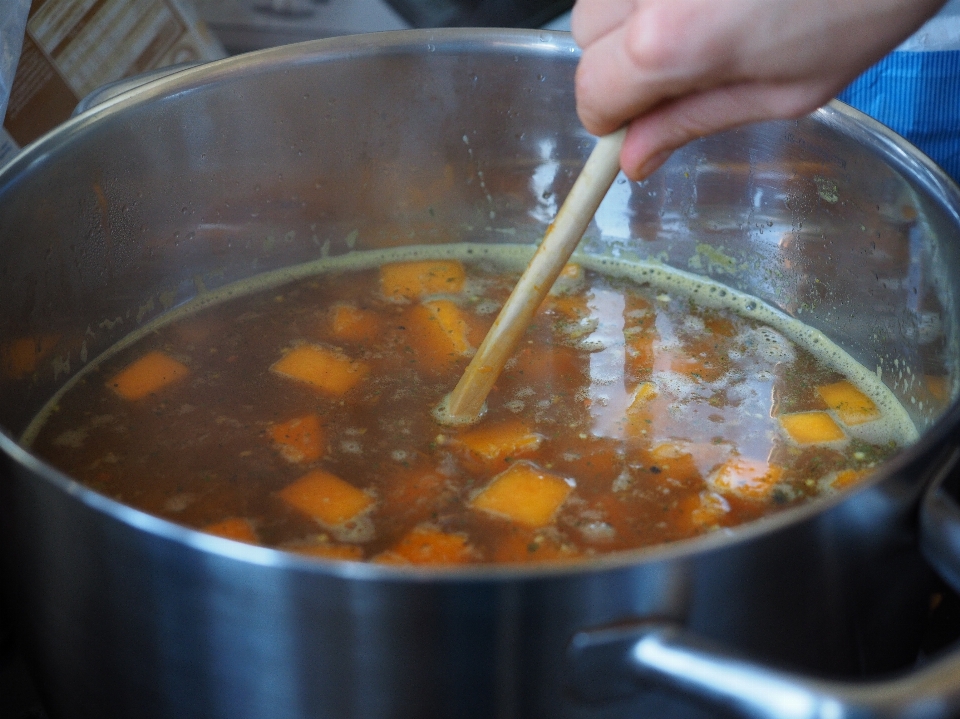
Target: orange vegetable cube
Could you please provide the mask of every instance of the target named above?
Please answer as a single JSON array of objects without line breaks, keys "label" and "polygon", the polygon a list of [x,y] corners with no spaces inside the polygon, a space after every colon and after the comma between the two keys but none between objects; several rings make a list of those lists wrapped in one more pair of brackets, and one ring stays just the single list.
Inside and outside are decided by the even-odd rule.
[{"label": "orange vegetable cube", "polygon": [[780,415],[778,419],[789,437],[799,444],[811,444],[832,442],[844,439],[846,435],[829,414],[823,411],[807,411]]},{"label": "orange vegetable cube", "polygon": [[661,482],[671,479],[683,482],[698,482],[701,478],[701,467],[712,467],[717,458],[724,450],[723,448],[682,441],[667,441],[659,443],[650,450],[649,455],[650,470],[656,467],[654,474]]},{"label": "orange vegetable cube", "polygon": [[637,437],[645,435],[653,426],[659,415],[664,411],[662,404],[653,402],[659,395],[659,390],[655,383],[647,381],[638,383],[627,402],[623,420],[623,425],[629,436]]},{"label": "orange vegetable cube", "polygon": [[359,309],[353,305],[338,303],[329,310],[329,318],[331,333],[336,339],[351,342],[369,342],[380,336],[382,330],[381,326],[380,315],[374,311]]},{"label": "orange vegetable cube", "polygon": [[568,319],[576,320],[589,315],[589,310],[585,295],[580,294],[560,294],[554,295],[550,294],[544,301],[537,311],[550,314],[558,314]]},{"label": "orange vegetable cube", "polygon": [[817,387],[817,391],[829,408],[833,409],[841,421],[850,426],[861,424],[878,419],[881,415],[873,401],[846,379],[838,382]]},{"label": "orange vegetable cube", "polygon": [[59,335],[44,335],[46,336],[20,338],[0,347],[0,365],[4,375],[12,379],[19,379],[31,374],[36,371],[41,360],[47,357],[56,347],[59,340]]},{"label": "orange vegetable cube", "polygon": [[106,384],[124,399],[133,400],[141,399],[186,376],[190,371],[185,365],[159,351],[151,351],[128,366],[109,380]]},{"label": "orange vegetable cube", "polygon": [[447,337],[451,353],[462,355],[468,354],[473,348],[468,340],[469,325],[466,321],[460,308],[453,302],[449,300],[438,300],[425,303],[421,305],[429,312],[429,319],[436,323],[437,328]]},{"label": "orange vegetable cube", "polygon": [[407,314],[405,324],[410,334],[411,344],[420,362],[428,369],[438,370],[469,355],[474,349],[468,340],[470,328],[461,309],[451,300],[436,300],[412,307]]},{"label": "orange vegetable cube", "polygon": [[555,296],[567,294],[579,288],[583,283],[585,274],[582,266],[574,263],[567,263],[562,269],[549,293],[551,296]]},{"label": "orange vegetable cube", "polygon": [[849,470],[843,470],[837,473],[830,483],[831,487],[838,491],[854,485],[865,477],[869,475],[869,471],[848,469]]},{"label": "orange vegetable cube", "polygon": [[461,262],[453,260],[431,260],[394,263],[383,265],[380,269],[380,283],[383,294],[388,298],[394,300],[414,300],[424,296],[443,293],[458,293],[462,290],[465,279],[465,272]]},{"label": "orange vegetable cube", "polygon": [[523,421],[516,419],[494,424],[484,425],[460,434],[455,441],[458,445],[470,452],[472,456],[488,463],[502,460],[536,451],[539,447],[543,439],[542,435],[533,432]]},{"label": "orange vegetable cube", "polygon": [[289,505],[313,518],[324,525],[333,526],[341,525],[358,516],[373,505],[374,501],[370,495],[332,474],[321,470],[314,470],[280,491],[279,496]]},{"label": "orange vegetable cube", "polygon": [[685,457],[691,455],[691,443],[683,440],[669,441],[658,442],[650,451],[651,457],[655,460],[661,463]]},{"label": "orange vegetable cube", "polygon": [[362,548],[356,545],[340,544],[303,544],[284,548],[297,553],[320,558],[353,561],[359,561],[363,559],[363,552]]},{"label": "orange vegetable cube", "polygon": [[270,428],[270,434],[282,456],[289,461],[296,463],[313,461],[319,459],[323,455],[325,444],[325,434],[318,415],[308,415],[303,417],[295,418]]},{"label": "orange vegetable cube", "polygon": [[461,564],[469,562],[474,558],[474,553],[465,535],[457,533],[447,533],[428,527],[417,527],[405,535],[392,547],[374,560],[383,563],[426,565],[438,565]]},{"label": "orange vegetable cube", "polygon": [[718,491],[735,494],[745,499],[762,500],[768,497],[779,480],[782,473],[782,468],[762,460],[757,460],[744,457],[735,457],[728,460],[709,477],[709,484]]},{"label": "orange vegetable cube", "polygon": [[249,543],[258,543],[258,538],[250,522],[243,518],[233,517],[205,526],[200,530],[204,532],[237,541]]},{"label": "orange vegetable cube", "polygon": [[945,402],[949,400],[950,396],[949,376],[929,375],[924,375],[924,381],[929,392],[935,399],[941,402]]},{"label": "orange vegetable cube", "polygon": [[276,373],[305,383],[328,394],[336,396],[343,395],[365,378],[369,371],[369,366],[361,361],[354,361],[339,352],[313,345],[302,345],[290,351],[272,365],[271,370]]},{"label": "orange vegetable cube", "polygon": [[697,497],[697,504],[690,513],[690,522],[699,527],[718,525],[721,520],[730,512],[730,505],[722,495],[708,491],[702,491]]},{"label": "orange vegetable cube", "polygon": [[649,401],[657,397],[659,393],[656,384],[649,381],[638,384],[633,393],[626,411],[629,413],[638,411],[645,407]]},{"label": "orange vegetable cube", "polygon": [[710,442],[690,442],[683,440],[668,440],[652,446],[645,459],[642,454],[636,458],[645,460],[651,470],[654,466],[659,470],[653,473],[662,481],[673,479],[679,480],[690,486],[700,486],[703,477],[707,476],[711,471],[728,460],[732,451],[731,445],[723,443],[717,444]]},{"label": "orange vegetable cube", "polygon": [[504,517],[520,524],[534,528],[544,526],[551,522],[555,514],[572,490],[572,486],[562,477],[541,470],[535,465],[525,461],[514,463],[508,469],[495,477],[469,504],[471,508]]}]

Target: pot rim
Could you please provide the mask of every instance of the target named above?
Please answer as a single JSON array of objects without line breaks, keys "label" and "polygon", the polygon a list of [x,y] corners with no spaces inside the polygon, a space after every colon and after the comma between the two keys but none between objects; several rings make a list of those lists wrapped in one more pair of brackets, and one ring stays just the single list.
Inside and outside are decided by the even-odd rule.
[{"label": "pot rim", "polygon": [[[751,522],[688,539],[588,558],[527,564],[485,564],[443,567],[410,567],[318,558],[216,537],[125,505],[86,487],[27,450],[0,427],[0,450],[15,462],[93,510],[163,540],[251,564],[357,580],[415,583],[503,582],[559,578],[586,573],[627,570],[640,565],[688,559],[760,538],[812,519],[893,477],[919,467],[927,457],[949,442],[960,422],[960,401],[955,397],[945,412],[910,445],[885,462],[863,482],[847,490],[832,494]],[[83,112],[31,143],[0,169],[0,199],[19,174],[46,160],[58,147],[83,134],[86,129],[133,106],[196,90],[213,82],[284,66],[308,64],[394,53],[451,52],[464,48],[513,47],[518,54],[580,54],[569,33],[543,30],[476,28],[444,28],[424,30],[407,30],[334,37],[261,50],[184,69],[123,92]],[[960,188],[926,156],[892,130],[844,103],[834,100],[812,113],[819,121],[857,141],[869,145],[893,167],[913,179],[960,222]]]}]

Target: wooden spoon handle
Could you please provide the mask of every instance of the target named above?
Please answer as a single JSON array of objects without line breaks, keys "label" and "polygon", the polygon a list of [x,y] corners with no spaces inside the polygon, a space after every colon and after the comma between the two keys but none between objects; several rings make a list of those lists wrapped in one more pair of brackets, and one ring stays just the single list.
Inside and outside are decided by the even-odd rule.
[{"label": "wooden spoon handle", "polygon": [[601,202],[619,171],[619,156],[626,132],[625,128],[599,139],[553,222],[548,228],[541,243],[462,377],[437,414],[447,424],[465,424],[475,421],[479,416],[487,396],[509,357],[513,354],[533,315],[549,291],[578,244]]}]

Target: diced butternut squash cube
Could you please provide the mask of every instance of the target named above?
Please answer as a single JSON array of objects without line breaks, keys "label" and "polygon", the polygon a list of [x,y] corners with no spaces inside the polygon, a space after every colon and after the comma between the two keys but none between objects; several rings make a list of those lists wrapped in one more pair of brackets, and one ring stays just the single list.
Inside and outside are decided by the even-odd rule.
[{"label": "diced butternut squash cube", "polygon": [[378,556],[374,561],[385,563],[424,565],[447,565],[469,563],[474,557],[474,552],[465,535],[457,533],[448,533],[429,527],[417,527],[408,533],[383,554]]},{"label": "diced butternut squash cube", "polygon": [[339,340],[350,342],[369,342],[379,337],[382,331],[382,324],[380,315],[374,311],[361,309],[349,304],[337,303],[329,311],[330,330],[333,337]]},{"label": "diced butternut squash cube", "polygon": [[423,307],[428,311],[430,320],[436,323],[437,328],[446,336],[450,348],[450,352],[459,355],[467,355],[473,349],[468,339],[469,327],[460,308],[453,302],[449,300],[437,300],[424,303]]},{"label": "diced butternut squash cube", "polygon": [[694,536],[721,526],[731,510],[729,503],[723,495],[711,490],[704,490],[698,493],[684,496],[679,502],[673,515],[673,524],[681,537]]},{"label": "diced butternut squash cube", "polygon": [[627,413],[639,411],[644,408],[649,401],[657,397],[659,393],[656,384],[650,381],[639,383],[633,393],[627,408]]},{"label": "diced butternut squash cube", "polygon": [[522,461],[514,464],[508,469],[495,477],[470,503],[471,508],[504,517],[523,525],[534,528],[544,526],[551,522],[555,514],[572,490],[571,485],[561,477],[541,470],[532,463]]},{"label": "diced butternut squash cube", "polygon": [[872,400],[846,379],[838,382],[817,387],[817,391],[828,407],[834,410],[842,422],[849,426],[857,425],[879,419],[881,414]]},{"label": "diced butternut squash cube", "polygon": [[373,505],[374,501],[370,495],[332,474],[321,470],[314,470],[279,492],[279,496],[289,505],[327,526],[336,526],[341,525],[357,517]]},{"label": "diced butternut squash cube", "polygon": [[859,470],[850,469],[844,470],[837,473],[830,482],[830,486],[834,489],[839,491],[854,485],[865,477],[869,475],[869,471],[865,470]]},{"label": "diced butternut squash cube", "polygon": [[473,457],[487,463],[492,463],[531,453],[538,449],[543,440],[543,436],[535,432],[525,423],[518,419],[492,424],[485,424],[461,434],[456,438],[456,444],[471,453]]},{"label": "diced butternut squash cube", "polygon": [[746,499],[757,500],[762,500],[767,498],[782,475],[782,468],[764,461],[743,457],[735,457],[730,459],[718,468],[710,477],[708,482],[716,491],[734,494]]},{"label": "diced butternut squash cube", "polygon": [[369,366],[361,361],[355,361],[336,351],[313,345],[302,345],[293,349],[272,365],[271,370],[276,373],[305,383],[329,395],[340,396],[346,393],[364,379],[369,371]]},{"label": "diced butternut squash cube", "polygon": [[589,309],[586,298],[583,294],[568,294],[548,295],[538,310],[538,312],[550,314],[559,315],[568,320],[578,320],[589,315]]},{"label": "diced butternut squash cube", "polygon": [[303,544],[286,547],[284,548],[297,553],[320,558],[353,561],[359,561],[363,559],[363,551],[360,546],[347,544],[334,544],[318,543],[316,544]]},{"label": "diced butternut squash cube", "polygon": [[561,271],[554,284],[551,288],[549,294],[553,296],[568,294],[581,287],[583,283],[585,274],[582,266],[574,263],[567,263]]},{"label": "diced butternut squash cube", "polygon": [[107,386],[126,400],[135,400],[143,398],[183,378],[189,373],[189,369],[178,361],[159,351],[151,351],[125,368],[107,382]]},{"label": "diced butternut squash cube", "polygon": [[799,444],[812,444],[834,442],[845,438],[844,432],[828,413],[823,411],[810,411],[796,413],[780,414],[779,419],[781,425],[789,437]]},{"label": "diced butternut squash cube", "polygon": [[651,458],[661,464],[669,462],[692,455],[692,451],[693,443],[683,440],[670,440],[660,442],[651,448],[650,452]]},{"label": "diced butternut squash cube", "polygon": [[37,369],[41,360],[45,359],[56,347],[60,339],[59,335],[45,335],[37,337],[28,337],[17,339],[0,347],[0,365],[5,376],[12,379],[18,379],[33,374]]},{"label": "diced butternut squash cube", "polygon": [[704,491],[697,494],[697,504],[690,512],[690,521],[696,526],[701,527],[718,525],[721,521],[730,511],[730,505],[723,496],[715,492]]},{"label": "diced butternut squash cube", "polygon": [[380,283],[383,294],[391,300],[415,300],[428,295],[447,293],[458,293],[462,290],[465,279],[465,272],[461,262],[453,260],[432,260],[394,263],[383,265],[380,269]]},{"label": "diced butternut squash cube", "polygon": [[949,400],[950,388],[949,377],[944,375],[924,375],[924,382],[931,395],[937,400],[941,402],[945,402]]},{"label": "diced butternut squash cube", "polygon": [[211,534],[241,542],[252,543],[258,543],[258,538],[250,522],[244,518],[236,517],[232,517],[210,525],[203,527],[201,531]]},{"label": "diced butternut squash cube", "polygon": [[470,327],[464,316],[463,311],[451,300],[436,300],[412,307],[406,315],[405,325],[409,334],[410,343],[420,363],[429,370],[439,370],[447,367],[453,362],[457,362],[472,353],[473,347],[468,340]]},{"label": "diced butternut squash cube", "polygon": [[713,463],[709,460],[715,459],[722,448],[716,447],[712,455],[704,445],[683,441],[665,441],[657,444],[650,450],[648,472],[658,478],[661,483],[670,479],[685,482],[694,482],[700,480],[702,476],[700,466],[710,467]]},{"label": "diced butternut squash cube", "polygon": [[294,463],[309,462],[319,459],[324,453],[326,437],[318,415],[308,415],[303,417],[298,417],[274,426],[270,428],[270,434],[282,456],[289,461]]}]

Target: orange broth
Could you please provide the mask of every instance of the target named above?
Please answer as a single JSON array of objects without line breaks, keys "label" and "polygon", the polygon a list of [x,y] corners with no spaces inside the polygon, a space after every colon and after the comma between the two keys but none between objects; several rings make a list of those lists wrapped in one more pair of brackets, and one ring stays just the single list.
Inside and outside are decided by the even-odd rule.
[{"label": "orange broth", "polygon": [[723,306],[709,307],[678,291],[569,265],[489,396],[486,414],[474,427],[451,428],[436,424],[431,412],[455,384],[519,275],[488,260],[441,259],[394,262],[375,268],[331,272],[219,302],[146,332],[138,341],[94,363],[54,404],[31,444],[36,453],[98,492],[166,519],[230,538],[325,558],[408,564],[444,564],[565,560],[676,541],[747,522],[853,484],[906,441],[878,395],[775,329]]}]

